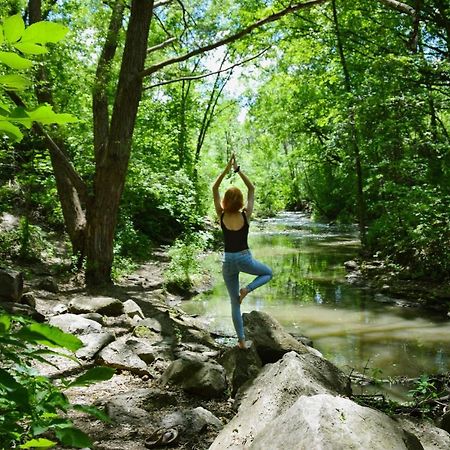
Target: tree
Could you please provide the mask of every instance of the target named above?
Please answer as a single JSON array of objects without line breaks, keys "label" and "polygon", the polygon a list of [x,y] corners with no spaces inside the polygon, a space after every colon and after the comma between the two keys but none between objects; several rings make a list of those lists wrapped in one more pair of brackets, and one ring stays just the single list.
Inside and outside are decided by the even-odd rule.
[{"label": "tree", "polygon": [[[64,215],[67,229],[77,231],[70,235],[74,249],[86,254],[86,283],[90,286],[98,286],[111,283],[111,274],[114,234],[131,151],[132,136],[143,86],[143,80],[166,67],[189,59],[223,45],[229,44],[247,36],[252,32],[293,12],[322,3],[326,0],[314,0],[304,3],[291,5],[248,25],[226,37],[145,67],[151,21],[156,8],[171,3],[163,1],[155,3],[151,0],[132,0],[128,16],[123,0],[117,0],[111,3],[111,12],[108,30],[98,62],[93,92],[93,139],[95,166],[95,172],[91,187],[82,179],[61,149],[53,139],[48,141],[49,147],[55,156],[52,160],[55,173],[65,173],[63,185],[58,184],[58,192],[62,203],[68,207]],[[123,53],[120,59],[120,68],[110,114],[108,89],[114,75],[111,64],[115,57],[119,42],[119,29],[126,17],[127,23]],[[39,9],[41,3],[37,0],[30,0],[29,11]],[[84,240],[83,245],[74,241],[75,235]],[[84,206],[85,223],[81,214],[80,205]],[[40,17],[37,12],[33,17]]]}]

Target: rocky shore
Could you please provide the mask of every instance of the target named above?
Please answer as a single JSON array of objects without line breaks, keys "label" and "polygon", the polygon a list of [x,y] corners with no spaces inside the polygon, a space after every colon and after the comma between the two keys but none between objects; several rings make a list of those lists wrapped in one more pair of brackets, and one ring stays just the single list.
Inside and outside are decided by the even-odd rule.
[{"label": "rocky shore", "polygon": [[69,388],[66,393],[73,403],[94,404],[107,412],[112,420],[111,425],[80,413],[71,416],[76,425],[91,436],[97,450],[142,450],[147,448],[202,449],[220,450],[233,449],[305,449],[450,449],[450,430],[448,413],[434,423],[405,416],[390,417],[379,411],[355,403],[352,398],[349,378],[304,340],[292,337],[272,318],[265,313],[254,311],[243,316],[250,349],[245,351],[219,344],[201,324],[177,308],[181,298],[166,292],[163,282],[164,261],[158,260],[146,264],[114,288],[99,295],[91,295],[76,283],[65,283],[45,273],[27,280],[22,291],[20,273],[4,270],[0,276],[2,305],[12,311],[32,313],[39,320],[45,321],[79,337],[85,346],[76,353],[80,364],[63,358],[52,357],[53,366],[41,365],[41,372],[51,378],[70,378],[95,365],[104,365],[116,368],[116,374],[109,380],[86,387]]},{"label": "rocky shore", "polygon": [[345,267],[347,271],[347,281],[352,284],[368,288],[376,292],[375,300],[384,303],[395,303],[401,306],[421,307],[441,313],[446,314],[450,312],[450,279],[436,280],[412,279],[391,267],[383,260],[371,259],[373,260],[350,260],[345,263]]}]

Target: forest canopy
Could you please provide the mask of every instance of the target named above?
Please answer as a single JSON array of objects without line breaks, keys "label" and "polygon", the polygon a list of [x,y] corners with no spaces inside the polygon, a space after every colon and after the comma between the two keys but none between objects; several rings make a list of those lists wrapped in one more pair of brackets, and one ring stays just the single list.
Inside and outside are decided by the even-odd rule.
[{"label": "forest canopy", "polygon": [[398,2],[391,0],[356,1],[318,0],[288,3],[274,0],[190,1],[9,0],[1,3],[0,56],[0,211],[20,218],[19,228],[0,232],[0,254],[5,258],[29,258],[38,255],[43,231],[65,231],[79,267],[84,267],[88,286],[111,283],[115,260],[144,257],[153,245],[204,230],[207,215],[213,216],[210,186],[233,150],[256,185],[257,215],[272,215],[284,209],[306,210],[319,220],[358,224],[365,255],[380,255],[406,270],[409,276],[442,278],[450,273],[450,182],[450,111],[450,5],[444,0]]}]

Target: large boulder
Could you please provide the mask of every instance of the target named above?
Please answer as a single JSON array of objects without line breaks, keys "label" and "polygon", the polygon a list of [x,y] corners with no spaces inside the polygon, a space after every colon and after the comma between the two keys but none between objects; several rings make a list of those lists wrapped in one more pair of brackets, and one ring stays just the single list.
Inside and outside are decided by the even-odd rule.
[{"label": "large boulder", "polygon": [[[423,450],[421,443],[414,435],[407,432],[392,419],[382,412],[361,406],[348,399],[325,394],[310,396],[302,396],[289,408],[269,423],[255,437],[251,442],[247,442],[248,448],[254,450],[282,450],[289,449],[358,450],[362,449],[379,450],[393,449],[400,450]],[[237,448],[228,446],[221,449]]]},{"label": "large boulder", "polygon": [[207,398],[213,398],[223,396],[227,386],[224,368],[216,363],[203,361],[199,358],[179,358],[171,363],[161,377],[160,382],[162,385],[171,384],[178,385],[185,391],[192,394]]},{"label": "large boulder", "polygon": [[425,420],[414,419],[410,417],[401,417],[397,417],[397,421],[403,429],[415,435],[420,441],[425,450],[446,450],[450,449],[450,435],[448,432],[441,428],[436,427],[431,421],[425,419]]},{"label": "large boulder", "polygon": [[286,352],[294,351],[300,354],[309,352],[308,347],[301,343],[290,334],[284,330],[280,323],[266,313],[259,311],[253,311],[250,313],[244,313],[243,318],[246,337],[253,342],[263,363],[268,363],[275,362],[281,358]]},{"label": "large boulder", "polygon": [[23,276],[21,272],[0,268],[0,301],[7,302],[19,302],[22,295],[23,289]]},{"label": "large boulder", "polygon": [[236,347],[229,349],[220,357],[218,361],[225,369],[228,380],[231,386],[231,396],[234,397],[241,386],[245,383],[256,378],[262,368],[262,362],[252,342],[247,349],[243,350]]},{"label": "large boulder", "polygon": [[124,313],[123,303],[118,299],[110,297],[99,296],[95,297],[84,296],[80,296],[72,299],[69,304],[69,311],[76,314],[87,313],[97,313],[108,316],[118,316]]},{"label": "large boulder", "polygon": [[284,355],[282,359],[276,363],[266,365],[250,386],[244,391],[239,391],[236,401],[239,406],[238,412],[217,437],[209,450],[241,449],[249,446],[254,438],[272,421],[294,404],[301,395],[332,394],[348,395],[350,390],[347,377],[331,363],[310,353],[299,355],[293,351]]}]

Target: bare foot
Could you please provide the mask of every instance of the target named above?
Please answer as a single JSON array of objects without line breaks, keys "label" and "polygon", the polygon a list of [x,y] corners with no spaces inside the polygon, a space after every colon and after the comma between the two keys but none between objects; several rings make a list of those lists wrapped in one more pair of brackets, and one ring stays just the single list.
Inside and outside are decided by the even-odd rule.
[{"label": "bare foot", "polygon": [[239,302],[242,303],[243,299],[247,296],[250,291],[246,288],[245,287],[240,289],[240,293]]},{"label": "bare foot", "polygon": [[246,343],[245,340],[239,340],[238,343],[238,347],[241,349],[247,349]]}]

